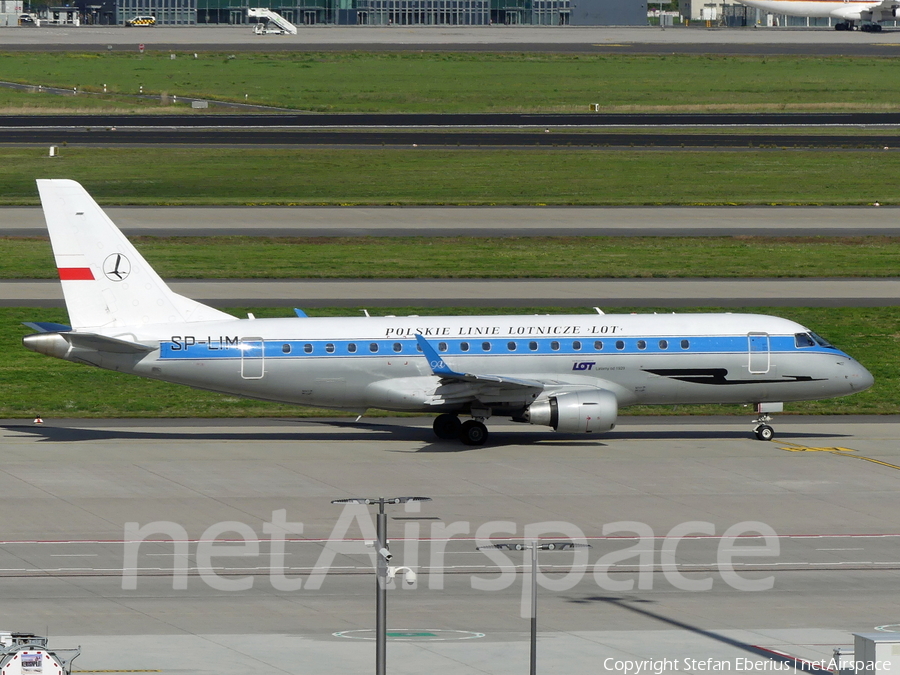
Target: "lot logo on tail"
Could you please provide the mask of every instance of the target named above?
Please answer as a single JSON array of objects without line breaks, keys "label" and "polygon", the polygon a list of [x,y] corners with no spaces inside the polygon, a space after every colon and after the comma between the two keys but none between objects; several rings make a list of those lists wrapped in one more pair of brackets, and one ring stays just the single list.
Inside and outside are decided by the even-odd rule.
[{"label": "lot logo on tail", "polygon": [[122,281],[129,276],[131,269],[131,263],[124,255],[117,253],[109,256],[105,259],[102,268],[106,277],[112,281]]}]

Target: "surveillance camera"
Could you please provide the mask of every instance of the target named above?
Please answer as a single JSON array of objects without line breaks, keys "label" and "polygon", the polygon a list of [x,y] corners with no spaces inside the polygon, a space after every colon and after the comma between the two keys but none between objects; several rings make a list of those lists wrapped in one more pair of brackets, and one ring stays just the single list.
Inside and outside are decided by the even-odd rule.
[{"label": "surveillance camera", "polygon": [[379,553],[382,557],[384,560],[389,561],[391,560],[393,556],[392,555],[388,549],[384,547],[382,547],[379,551]]},{"label": "surveillance camera", "polygon": [[404,581],[408,584],[412,585],[412,584],[416,583],[417,577],[416,573],[412,569],[407,570],[404,576]]}]

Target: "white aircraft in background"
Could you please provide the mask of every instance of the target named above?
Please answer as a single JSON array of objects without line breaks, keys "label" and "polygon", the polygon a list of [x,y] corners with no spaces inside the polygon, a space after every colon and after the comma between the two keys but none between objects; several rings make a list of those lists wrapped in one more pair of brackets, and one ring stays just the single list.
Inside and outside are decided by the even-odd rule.
[{"label": "white aircraft in background", "polygon": [[438,437],[480,446],[488,437],[484,421],[496,415],[569,433],[605,432],[614,427],[619,408],[636,404],[732,403],[757,405],[754,433],[763,441],[774,437],[768,413],[781,411],[783,402],[838,397],[870,388],[874,379],[862,365],[800,324],[773,316],[738,314],[605,315],[600,314],[507,316],[309,318],[299,312],[296,318],[240,319],[172,292],[82,187],[72,180],[37,180],[38,186],[71,325],[29,323],[38,332],[22,339],[28,349],[70,361],[238,396],[363,413],[368,407],[407,412],[436,412],[434,431]]},{"label": "white aircraft in background", "polygon": [[879,22],[895,19],[900,11],[900,3],[896,0],[738,0],[743,4],[763,10],[768,13],[805,17],[830,18],[840,20],[834,26],[835,30],[853,30],[858,22],[861,30],[868,32],[879,32],[883,29]]}]

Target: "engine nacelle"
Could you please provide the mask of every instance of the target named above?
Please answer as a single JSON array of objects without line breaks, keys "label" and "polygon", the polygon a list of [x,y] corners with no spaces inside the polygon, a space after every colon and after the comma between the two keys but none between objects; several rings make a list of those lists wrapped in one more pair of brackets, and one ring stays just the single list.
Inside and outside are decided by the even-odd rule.
[{"label": "engine nacelle", "polygon": [[615,427],[618,408],[617,398],[612,392],[605,390],[590,390],[561,393],[534,403],[526,411],[524,415],[525,420],[532,424],[549,426],[560,432],[569,433],[587,433],[608,431]]}]

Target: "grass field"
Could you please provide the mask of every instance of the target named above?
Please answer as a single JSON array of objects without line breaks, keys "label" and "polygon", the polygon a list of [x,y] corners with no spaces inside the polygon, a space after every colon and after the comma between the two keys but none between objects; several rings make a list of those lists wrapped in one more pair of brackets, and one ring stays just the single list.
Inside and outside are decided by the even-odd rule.
[{"label": "grass field", "polygon": [[[30,352],[21,346],[21,337],[29,333],[22,321],[66,321],[65,311],[60,310],[25,308],[0,308],[0,380],[4,383],[0,400],[0,418],[22,418],[40,414],[46,417],[233,417],[314,415],[315,411],[294,407],[247,400],[139,378],[62,361]],[[786,404],[787,412],[810,414],[895,414],[900,405],[900,367],[895,356],[900,338],[900,308],[761,308],[747,311],[774,314],[796,320],[814,329],[862,362],[875,376],[876,384],[870,391],[842,399]],[[747,409],[736,406],[678,406],[676,411],[670,407],[647,406],[626,409],[630,414],[750,414]],[[484,311],[464,308],[447,308],[438,312],[428,308],[402,307],[383,310],[384,314],[476,314]],[[563,313],[560,309],[536,307],[523,309],[490,311],[499,314]],[[309,311],[314,316],[359,316],[359,312],[351,309]],[[286,310],[249,308],[257,317],[288,316]],[[246,309],[229,310],[236,316],[245,315]],[[655,310],[643,308],[635,311],[647,313]]]},{"label": "grass field", "polygon": [[[599,103],[604,109],[622,111],[649,110],[679,111],[694,110],[892,110],[900,106],[900,75],[893,58],[681,55],[640,56],[604,55],[425,53],[197,53],[177,52],[173,61],[168,53],[139,55],[128,53],[6,53],[0,53],[0,80],[101,92],[105,83],[110,94],[136,95],[142,85],[146,93],[220,99],[311,111],[458,112],[497,111],[587,111],[590,103]],[[178,108],[155,101],[112,97],[103,102],[86,96],[61,97],[5,91],[0,94],[0,110],[129,108],[139,110]]]},{"label": "grass field", "polygon": [[644,204],[846,204],[900,204],[900,153],[880,151],[780,150],[634,150],[559,148],[536,149],[312,148],[197,148],[163,147],[143,148],[63,147],[59,158],[47,158],[47,148],[0,147],[0,205],[38,204],[34,178],[71,178],[80,181],[103,204],[399,204],[639,205]]},{"label": "grass field", "polygon": [[[814,277],[900,277],[900,239],[891,237],[815,238],[719,237],[684,238],[668,237],[571,237],[503,238],[501,242],[491,238],[388,238],[366,237],[340,238],[179,237],[169,238],[136,237],[131,240],[163,278],[515,278],[524,276],[539,278]],[[48,239],[0,238],[0,279],[56,278],[56,269]]]}]

